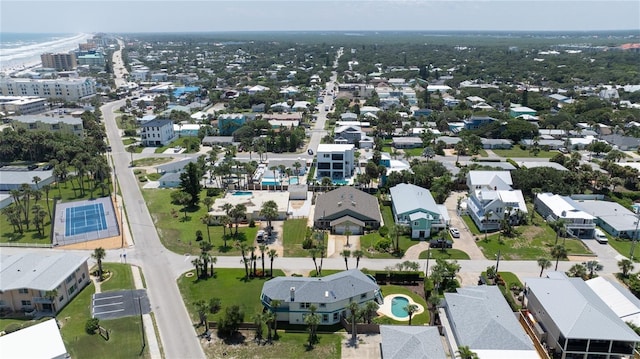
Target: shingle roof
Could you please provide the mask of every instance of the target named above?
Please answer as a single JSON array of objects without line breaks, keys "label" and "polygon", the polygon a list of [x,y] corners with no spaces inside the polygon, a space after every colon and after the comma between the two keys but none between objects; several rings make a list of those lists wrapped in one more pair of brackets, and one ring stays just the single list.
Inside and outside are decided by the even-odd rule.
[{"label": "shingle roof", "polygon": [[547,314],[566,338],[594,339],[603,340],[631,341],[638,342],[640,338],[597,296],[581,278],[568,278],[564,273],[556,272],[553,276],[546,278],[526,278],[526,284],[529,291],[539,302]]},{"label": "shingle roof", "polygon": [[335,302],[355,297],[359,300],[360,295],[371,291],[378,290],[379,286],[371,279],[357,269],[352,269],[327,276],[319,278],[303,277],[277,277],[264,283],[262,290],[262,294],[272,299],[282,300],[284,302],[291,302],[291,289],[294,288],[294,298],[293,302],[314,303],[328,303]]},{"label": "shingle roof", "polygon": [[314,213],[314,222],[324,218],[333,220],[345,215],[350,215],[361,220],[369,220],[382,221],[377,198],[353,187],[349,186],[344,186],[318,196]]},{"label": "shingle roof", "polygon": [[516,350],[535,350],[531,340],[524,331],[497,286],[478,286],[476,287],[458,288],[456,293],[445,293],[446,307],[453,325],[458,345],[465,345],[473,349]]},{"label": "shingle roof", "polygon": [[381,325],[380,330],[382,340],[381,345],[382,357],[386,359],[444,359],[447,357],[444,351],[437,327],[415,326],[401,326]]},{"label": "shingle roof", "polygon": [[429,190],[412,184],[401,183],[389,189],[392,198],[392,202],[397,215],[419,209],[425,210],[436,214],[440,214],[436,203]]},{"label": "shingle roof", "polygon": [[53,290],[86,261],[88,260],[88,256],[81,256],[65,253],[40,254],[38,253],[26,253],[28,254],[10,255],[0,255],[0,290],[5,291],[24,288],[46,291]]},{"label": "shingle roof", "polygon": [[469,171],[468,175],[471,181],[471,184],[475,186],[481,186],[492,185],[496,184],[496,177],[502,180],[503,183],[510,186],[513,184],[510,172],[506,171]]}]

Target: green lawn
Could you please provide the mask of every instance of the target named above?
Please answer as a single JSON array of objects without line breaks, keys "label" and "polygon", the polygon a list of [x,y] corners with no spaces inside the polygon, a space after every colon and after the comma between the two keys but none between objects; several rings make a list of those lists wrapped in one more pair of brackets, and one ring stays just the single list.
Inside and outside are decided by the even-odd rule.
[{"label": "green lawn", "polygon": [[434,249],[430,251],[424,251],[419,254],[419,259],[427,259],[428,252],[430,252],[430,258],[433,259],[460,260],[464,260],[471,259],[467,253],[457,249],[446,249],[443,251],[440,249]]},{"label": "green lawn", "polygon": [[[217,269],[215,278],[200,280],[182,275],[178,280],[179,287],[193,322],[197,323],[198,317],[193,303],[199,300],[208,301],[215,297],[220,299],[222,310],[216,314],[209,314],[208,320],[217,321],[227,307],[234,304],[240,305],[245,315],[245,322],[250,322],[253,315],[262,311],[262,305],[260,301],[260,295],[264,282],[269,279],[254,278],[248,281],[244,279],[244,269]],[[280,325],[278,331],[279,339],[269,346],[258,346],[249,341],[250,337],[241,345],[229,346],[222,344],[204,348],[211,357],[219,357],[224,352],[233,357],[290,358],[310,355],[305,346],[307,334],[298,330],[291,332]],[[340,358],[340,348],[341,336],[334,334],[319,334],[320,341],[313,350],[312,357]],[[276,276],[284,275],[281,270],[273,270]]]},{"label": "green lawn", "polygon": [[[7,219],[7,215],[0,215],[0,243],[22,243],[51,244],[51,223],[49,220],[49,209],[53,211],[54,198],[60,199],[60,201],[65,202],[91,198],[92,193],[88,190],[91,186],[89,181],[85,177],[85,196],[81,195],[77,181],[69,181],[59,184],[52,184],[49,193],[49,208],[47,205],[47,199],[45,191],[41,189],[42,195],[41,199],[35,202],[31,199],[30,208],[35,204],[40,204],[47,214],[44,221],[44,225],[43,236],[39,235],[34,226],[31,222],[28,231],[25,223],[23,233],[14,232],[14,228]],[[99,189],[93,192],[93,197],[99,197],[103,194]],[[103,195],[108,195],[107,189]],[[30,214],[30,220],[34,217]]]},{"label": "green lawn", "polygon": [[[383,253],[375,251],[374,248],[375,244],[383,237],[376,231],[375,231],[368,234],[360,236],[360,247],[364,252],[365,256],[369,258],[398,258],[397,254],[389,253]],[[401,235],[399,238],[399,244],[401,255],[411,246],[419,242],[412,240],[409,236],[405,235]]]},{"label": "green lawn", "polygon": [[100,325],[109,331],[111,340],[107,341],[97,334],[90,335],[85,332],[85,323],[90,317],[90,306],[95,287],[91,284],[86,287],[57,316],[58,321],[62,324],[61,333],[69,354],[74,358],[148,358],[148,350],[146,346],[144,352],[140,355],[142,347],[141,325],[139,316],[100,321]]},{"label": "green lawn", "polygon": [[[631,248],[633,245],[633,241],[627,239],[615,238],[610,236],[606,234],[608,238],[608,242],[610,246],[614,248],[617,252],[624,256],[628,258],[630,257]],[[640,245],[636,245],[634,249],[634,255],[633,253],[634,262],[640,262]],[[601,244],[604,246],[605,244]]]},{"label": "green lawn", "polygon": [[0,319],[0,331],[5,331],[8,327],[12,327],[16,328],[19,327],[22,329],[39,323],[50,319],[52,319],[48,317],[42,318],[38,320],[34,320],[28,317],[23,317],[19,318],[4,318]]},{"label": "green lawn", "polygon": [[[206,213],[205,206],[200,206],[187,210],[187,217],[186,221],[181,207],[171,203],[171,193],[176,190],[164,189],[143,189],[142,192],[152,217],[156,225],[156,229],[163,245],[172,251],[182,254],[188,253],[195,254],[201,253],[196,239],[195,233],[197,229],[203,231],[204,241],[208,240],[207,227],[200,220]],[[237,237],[231,236],[228,227],[225,231],[222,226],[209,226],[209,231],[214,249],[213,255],[239,255],[240,251],[234,246],[235,238],[252,244],[259,228],[240,225]],[[223,246],[223,236],[226,231],[227,247]],[[203,199],[206,195],[206,191],[203,190],[200,196]],[[177,211],[176,216],[172,216],[172,209]]]},{"label": "green lawn", "polygon": [[508,158],[527,158],[531,157],[546,158],[550,158],[556,155],[559,152],[553,151],[540,151],[536,157],[527,149],[523,150],[518,146],[516,146],[511,149],[507,150],[503,149],[497,149],[491,150],[496,154],[501,157]]},{"label": "green lawn", "polygon": [[[302,245],[306,235],[307,229],[307,219],[288,219],[283,222],[283,235],[284,257],[304,257],[309,256],[308,251],[302,248]],[[325,248],[327,243],[325,234]]]},{"label": "green lawn", "polygon": [[138,142],[138,140],[134,138],[124,138],[122,141],[124,146],[130,145],[134,143]]},{"label": "green lawn", "polygon": [[515,274],[511,272],[506,272],[498,271],[499,275],[500,275],[507,285],[513,284],[517,284],[519,287],[523,288],[523,284]]},{"label": "green lawn", "polygon": [[472,234],[477,235],[478,235],[482,234],[473,220],[469,215],[462,215],[461,217],[465,223],[467,227],[468,227]]},{"label": "green lawn", "polygon": [[418,157],[422,156],[424,150],[425,149],[421,147],[419,148],[403,149],[404,153],[408,154],[413,157]]},{"label": "green lawn", "polygon": [[130,266],[126,264],[108,263],[103,263],[103,270],[111,273],[107,280],[106,280],[101,283],[101,289],[103,292],[124,289],[135,289],[132,274],[132,270]]},{"label": "green lawn", "polygon": [[[392,294],[402,294],[410,296],[413,300],[415,302],[423,306],[424,312],[418,315],[414,315],[412,319],[412,325],[423,325],[429,323],[429,313],[427,309],[427,304],[423,297],[402,286],[390,285],[382,285],[380,286],[383,297]],[[396,321],[387,317],[379,317],[374,321],[381,324],[408,325],[408,321]]]},{"label": "green lawn", "polygon": [[[534,260],[544,257],[551,259],[550,252],[555,243],[555,231],[545,223],[538,223],[538,225],[534,225],[520,226],[516,227],[517,235],[512,238],[508,238],[496,233],[489,235],[485,242],[484,235],[479,236],[481,239],[476,242],[484,254],[486,258],[493,259],[500,250],[501,259],[510,260]],[[568,238],[559,238],[558,243],[560,244],[564,243],[569,255],[579,255],[592,254],[580,240]]]},{"label": "green lawn", "polygon": [[174,159],[170,157],[145,157],[147,158],[143,158],[135,160],[134,161],[134,167],[144,167],[153,166],[166,163],[171,161]]}]

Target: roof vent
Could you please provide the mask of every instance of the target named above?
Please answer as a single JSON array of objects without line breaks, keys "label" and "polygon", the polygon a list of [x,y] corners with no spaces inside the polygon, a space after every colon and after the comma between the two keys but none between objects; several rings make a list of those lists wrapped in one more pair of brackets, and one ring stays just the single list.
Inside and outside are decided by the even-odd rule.
[{"label": "roof vent", "polygon": [[295,287],[290,287],[290,301],[293,302],[294,302],[295,298]]},{"label": "roof vent", "polygon": [[356,206],[357,202],[353,201],[351,201],[352,206]]},{"label": "roof vent", "polygon": [[340,201],[337,203],[338,207],[340,207],[342,205],[342,201]]}]

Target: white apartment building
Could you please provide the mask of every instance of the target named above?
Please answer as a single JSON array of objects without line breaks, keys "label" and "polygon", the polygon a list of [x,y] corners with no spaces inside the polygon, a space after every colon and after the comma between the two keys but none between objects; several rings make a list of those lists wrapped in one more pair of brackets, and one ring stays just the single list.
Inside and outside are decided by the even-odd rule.
[{"label": "white apartment building", "polygon": [[11,118],[11,124],[14,129],[22,128],[31,131],[37,131],[58,132],[72,134],[80,137],[84,136],[83,122],[81,118],[75,117],[44,114],[45,115],[13,116]]},{"label": "white apartment building", "polygon": [[316,177],[319,182],[325,177],[329,177],[333,180],[344,180],[344,179],[352,176],[354,171],[354,158],[355,146],[352,144],[319,144],[317,151],[317,168]]},{"label": "white apartment building", "polygon": [[94,79],[86,77],[84,78],[69,78],[47,79],[2,78],[0,78],[0,95],[7,96],[36,96],[48,98],[59,98],[68,101],[75,101],[95,95],[96,91],[96,83]]},{"label": "white apartment building", "polygon": [[36,114],[46,111],[45,107],[46,99],[41,97],[23,96],[0,96],[0,110],[6,114],[10,114],[10,113],[22,115]]},{"label": "white apartment building", "polygon": [[141,141],[143,146],[163,146],[174,140],[176,136],[173,126],[173,120],[155,119],[141,125]]}]

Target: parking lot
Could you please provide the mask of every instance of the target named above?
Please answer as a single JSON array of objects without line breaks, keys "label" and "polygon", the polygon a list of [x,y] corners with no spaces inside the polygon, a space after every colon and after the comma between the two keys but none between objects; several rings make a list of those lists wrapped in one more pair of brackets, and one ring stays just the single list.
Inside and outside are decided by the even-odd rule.
[{"label": "parking lot", "polygon": [[146,314],[150,312],[150,303],[145,289],[140,289],[136,290],[116,291],[93,294],[92,303],[92,316],[101,320],[108,319],[114,319],[142,314]]}]

